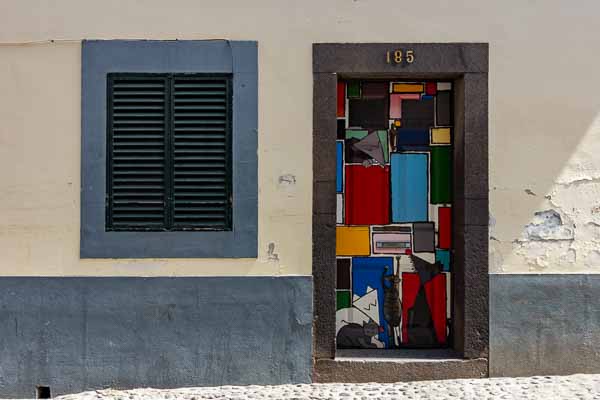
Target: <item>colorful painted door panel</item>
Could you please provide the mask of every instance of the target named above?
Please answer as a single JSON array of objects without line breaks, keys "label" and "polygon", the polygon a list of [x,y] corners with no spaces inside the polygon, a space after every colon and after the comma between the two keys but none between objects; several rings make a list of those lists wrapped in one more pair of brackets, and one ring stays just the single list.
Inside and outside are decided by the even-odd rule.
[{"label": "colorful painted door panel", "polygon": [[442,347],[447,344],[451,322],[452,220],[452,83],[431,81],[419,82],[405,82],[397,80],[352,80],[338,82],[337,137],[337,225],[336,229],[337,275],[336,339],[338,348],[362,348],[383,349],[409,347]]}]

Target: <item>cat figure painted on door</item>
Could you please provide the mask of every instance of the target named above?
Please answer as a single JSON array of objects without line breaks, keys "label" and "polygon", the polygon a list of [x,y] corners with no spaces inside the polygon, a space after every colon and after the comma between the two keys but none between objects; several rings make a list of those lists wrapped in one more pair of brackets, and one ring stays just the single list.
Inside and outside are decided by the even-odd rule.
[{"label": "cat figure painted on door", "polygon": [[400,292],[400,285],[401,279],[398,274],[386,275],[390,267],[386,267],[382,279],[382,284],[384,291],[384,295],[383,310],[384,318],[387,322],[388,336],[390,340],[388,347],[392,348],[396,346],[396,340],[394,332],[394,328],[399,328],[401,323],[402,307]]},{"label": "cat figure painted on door", "polygon": [[350,323],[342,327],[337,334],[337,348],[377,348],[378,346],[372,342],[372,338],[376,336],[379,332],[379,326],[372,319],[367,322],[363,322],[362,326],[357,323]]}]

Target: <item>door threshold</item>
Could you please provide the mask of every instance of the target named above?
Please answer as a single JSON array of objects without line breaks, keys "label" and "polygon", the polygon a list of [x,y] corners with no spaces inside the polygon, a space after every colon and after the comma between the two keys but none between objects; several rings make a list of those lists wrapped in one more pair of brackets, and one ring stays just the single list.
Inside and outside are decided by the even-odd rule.
[{"label": "door threshold", "polygon": [[451,349],[390,349],[386,350],[370,349],[341,349],[336,351],[335,359],[318,359],[314,360],[313,381],[320,383],[336,382],[347,383],[367,383],[371,382],[388,383],[407,381],[477,378],[483,378],[488,376],[488,362],[487,358],[465,359]]},{"label": "door threshold", "polygon": [[451,349],[446,348],[444,349],[340,349],[336,350],[335,361],[369,361],[392,362],[419,362],[442,361],[452,361],[463,360],[459,353]]}]

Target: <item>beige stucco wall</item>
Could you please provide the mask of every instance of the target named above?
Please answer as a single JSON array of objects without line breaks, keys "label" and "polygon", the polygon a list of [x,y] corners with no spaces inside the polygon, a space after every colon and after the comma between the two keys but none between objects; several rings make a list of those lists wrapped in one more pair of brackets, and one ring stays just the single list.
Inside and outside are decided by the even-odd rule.
[{"label": "beige stucco wall", "polygon": [[[316,42],[490,42],[490,267],[493,272],[600,272],[600,253],[597,249],[600,221],[600,75],[597,71],[600,60],[600,25],[597,21],[600,5],[597,1],[474,0],[450,1],[347,0],[261,1],[68,0],[46,1],[5,0],[0,3],[0,258],[0,275],[246,275],[311,274],[311,160],[312,94],[311,43]],[[79,260],[80,100],[80,40],[86,38],[206,39],[217,38],[255,40],[259,42],[259,256],[258,260]],[[276,259],[266,253],[270,242],[275,244]],[[536,217],[537,211],[550,211]]]}]

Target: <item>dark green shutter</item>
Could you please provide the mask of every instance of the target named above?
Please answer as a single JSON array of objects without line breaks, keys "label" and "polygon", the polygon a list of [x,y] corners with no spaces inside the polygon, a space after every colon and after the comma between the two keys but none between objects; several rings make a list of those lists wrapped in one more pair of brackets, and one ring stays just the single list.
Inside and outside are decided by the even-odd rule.
[{"label": "dark green shutter", "polygon": [[174,152],[173,163],[173,226],[180,229],[204,228],[209,229],[229,229],[231,218],[230,214],[231,170],[229,134],[230,130],[230,80],[226,77],[175,76],[173,83],[173,148]]},{"label": "dark green shutter", "polygon": [[157,76],[135,76],[118,75],[109,77],[108,85],[108,145],[107,192],[108,196],[107,213],[107,230],[125,230],[140,229],[159,230],[166,228],[166,212],[165,208],[166,192],[166,170],[165,149],[166,141],[168,88],[166,78]]},{"label": "dark green shutter", "polygon": [[196,74],[108,74],[107,185],[106,230],[231,230],[231,78],[227,76],[211,76]]}]

